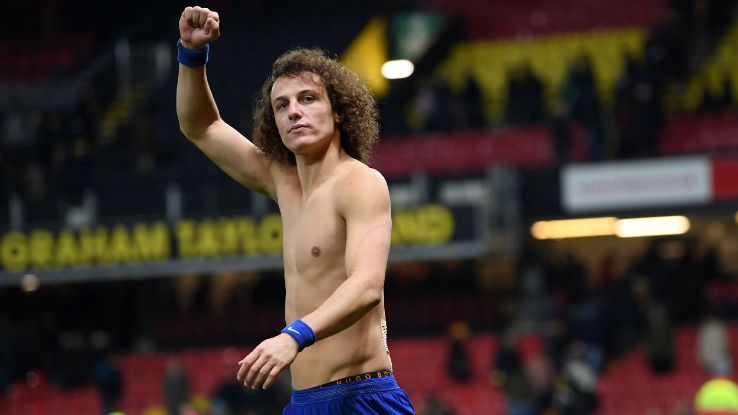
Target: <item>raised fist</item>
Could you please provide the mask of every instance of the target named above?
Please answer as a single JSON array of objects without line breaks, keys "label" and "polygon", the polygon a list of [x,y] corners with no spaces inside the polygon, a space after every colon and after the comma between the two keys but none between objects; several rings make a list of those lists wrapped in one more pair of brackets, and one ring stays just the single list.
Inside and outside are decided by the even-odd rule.
[{"label": "raised fist", "polygon": [[217,12],[208,9],[195,6],[196,7],[186,7],[182,13],[179,22],[179,26],[180,36],[183,46],[189,49],[196,50],[201,49],[218,38],[220,34],[219,29],[219,16]]}]

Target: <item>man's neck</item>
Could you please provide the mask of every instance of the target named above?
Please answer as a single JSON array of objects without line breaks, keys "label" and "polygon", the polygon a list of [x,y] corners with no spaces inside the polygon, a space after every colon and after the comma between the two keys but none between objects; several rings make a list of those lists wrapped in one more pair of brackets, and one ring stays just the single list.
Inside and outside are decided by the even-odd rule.
[{"label": "man's neck", "polygon": [[329,177],[344,155],[340,145],[340,141],[334,139],[324,150],[313,154],[305,155],[296,155],[296,162],[298,174],[302,191],[303,197],[306,198]]}]

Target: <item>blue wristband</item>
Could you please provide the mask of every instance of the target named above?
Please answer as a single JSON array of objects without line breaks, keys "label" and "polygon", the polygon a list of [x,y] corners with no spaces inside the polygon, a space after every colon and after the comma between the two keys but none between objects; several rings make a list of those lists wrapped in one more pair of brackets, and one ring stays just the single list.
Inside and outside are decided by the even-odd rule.
[{"label": "blue wristband", "polygon": [[178,51],[177,56],[177,61],[186,66],[193,67],[205,65],[208,61],[209,51],[209,44],[206,44],[204,48],[198,50],[194,50],[184,47],[180,38],[177,43],[177,47]]},{"label": "blue wristband", "polygon": [[300,319],[294,321],[281,330],[281,333],[285,333],[294,338],[298,345],[298,352],[315,343],[315,335],[312,329]]}]

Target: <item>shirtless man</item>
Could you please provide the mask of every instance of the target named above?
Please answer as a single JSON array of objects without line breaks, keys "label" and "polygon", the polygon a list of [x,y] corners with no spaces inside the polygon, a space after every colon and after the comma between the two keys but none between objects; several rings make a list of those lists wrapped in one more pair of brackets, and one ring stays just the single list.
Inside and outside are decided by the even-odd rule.
[{"label": "shirtless man", "polygon": [[383,289],[391,236],[389,189],[381,174],[363,164],[378,134],[377,113],[373,97],[357,76],[318,50],[297,49],[286,53],[275,61],[272,71],[261,90],[255,113],[254,143],[250,141],[221,119],[206,78],[207,45],[219,37],[219,17],[216,12],[200,7],[186,7],[179,20],[177,110],[180,127],[185,136],[236,181],[277,201],[284,226],[285,326],[281,333],[262,342],[239,363],[238,379],[248,388],[269,387],[284,368],[291,367],[293,395],[285,414],[412,414],[413,408],[405,392],[395,383],[387,344]]}]

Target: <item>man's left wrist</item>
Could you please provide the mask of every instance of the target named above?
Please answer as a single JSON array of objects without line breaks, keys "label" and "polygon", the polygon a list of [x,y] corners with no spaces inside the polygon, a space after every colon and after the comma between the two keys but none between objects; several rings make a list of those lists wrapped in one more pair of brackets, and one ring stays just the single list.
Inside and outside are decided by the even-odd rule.
[{"label": "man's left wrist", "polygon": [[295,340],[298,346],[298,352],[302,351],[305,348],[315,343],[316,337],[314,331],[305,323],[301,320],[298,319],[289,324],[281,330],[281,333],[287,334]]}]

